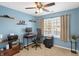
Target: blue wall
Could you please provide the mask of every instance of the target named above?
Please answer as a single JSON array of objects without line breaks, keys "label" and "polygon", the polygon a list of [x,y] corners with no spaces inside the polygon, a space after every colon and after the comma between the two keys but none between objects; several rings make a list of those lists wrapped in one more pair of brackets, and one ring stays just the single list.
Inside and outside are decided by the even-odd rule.
[{"label": "blue wall", "polygon": [[[21,41],[22,41],[22,37],[25,32],[24,31],[25,28],[28,27],[32,27],[34,33],[35,31],[36,33],[36,23],[30,22],[28,21],[34,19],[35,19],[35,17],[31,15],[18,11],[12,9],[2,6],[0,6],[0,15],[8,15],[15,18],[15,19],[4,18],[0,17],[0,34],[4,34],[3,35],[5,39],[9,33],[14,33],[18,35],[19,35]],[[24,20],[26,23],[26,25],[16,25],[16,23],[20,20]]]},{"label": "blue wall", "polygon": [[[78,28],[79,22],[79,8],[75,8],[75,9],[68,10],[59,12],[53,13],[46,15],[44,15],[37,17],[38,19],[43,18],[44,18],[44,19],[57,17],[68,14],[70,15],[70,27],[71,35],[76,34],[74,35],[79,35],[79,26]],[[55,38],[54,41],[55,44],[63,47],[70,48],[71,46],[70,41],[65,42],[58,38]],[[79,38],[78,40],[77,43],[78,41],[77,48],[79,51]]]},{"label": "blue wall", "polygon": [[[70,16],[70,26],[71,34],[75,34],[78,35],[79,33],[79,26],[78,28],[79,22],[78,24],[79,20],[79,8],[74,9],[70,10],[68,10],[60,12],[50,14],[46,15],[43,15],[38,17],[36,16],[37,17],[27,14],[26,14],[22,12],[11,9],[1,6],[0,7],[0,15],[5,15],[3,14],[7,15],[6,14],[11,16],[15,18],[15,20],[6,18],[1,18],[0,16],[0,33],[4,35],[5,36],[10,33],[14,33],[19,35],[21,40],[22,40],[22,36],[24,33],[23,29],[27,27],[32,27],[33,28],[33,32],[36,32],[36,28],[39,27],[38,23],[29,22],[29,20],[34,19],[36,19],[38,22],[38,19],[43,18],[45,19],[50,18],[57,17],[62,15],[69,14]],[[70,41],[65,42],[59,39],[60,38],[55,38],[54,41],[55,44],[60,46],[70,48],[70,45],[71,47]],[[26,21],[26,25],[16,25],[16,24],[18,20],[25,20]],[[79,51],[79,40],[76,42],[78,42],[77,46]]]}]

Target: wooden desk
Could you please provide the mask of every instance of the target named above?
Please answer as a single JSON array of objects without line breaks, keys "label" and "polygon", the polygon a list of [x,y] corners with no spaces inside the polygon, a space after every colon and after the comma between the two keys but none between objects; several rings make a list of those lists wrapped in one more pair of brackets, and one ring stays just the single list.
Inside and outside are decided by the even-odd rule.
[{"label": "wooden desk", "polygon": [[[25,38],[26,40],[27,38],[27,50],[29,50],[28,43],[29,45],[29,39],[33,40],[32,39],[37,35],[33,34],[28,34],[30,35],[25,34],[23,38],[23,43]],[[25,45],[24,48],[26,48]]]}]

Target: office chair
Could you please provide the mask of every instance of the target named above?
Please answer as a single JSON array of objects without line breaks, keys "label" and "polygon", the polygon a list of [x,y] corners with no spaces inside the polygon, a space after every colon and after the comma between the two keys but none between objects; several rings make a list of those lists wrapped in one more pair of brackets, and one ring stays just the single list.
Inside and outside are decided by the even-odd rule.
[{"label": "office chair", "polygon": [[37,47],[40,47],[41,49],[42,38],[41,29],[37,29],[37,33],[36,38],[32,41],[34,45],[33,44],[32,49],[34,46],[37,51]]}]

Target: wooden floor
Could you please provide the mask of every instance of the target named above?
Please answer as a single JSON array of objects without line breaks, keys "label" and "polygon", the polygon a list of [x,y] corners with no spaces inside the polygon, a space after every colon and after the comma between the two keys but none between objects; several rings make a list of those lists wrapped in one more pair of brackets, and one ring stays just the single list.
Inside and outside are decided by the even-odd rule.
[{"label": "wooden floor", "polygon": [[28,49],[24,49],[20,51],[21,52],[14,55],[15,56],[79,56],[79,54],[75,54],[70,52],[70,50],[65,49],[57,47],[53,47],[50,49],[47,48],[43,45],[42,44],[40,49],[39,46],[36,51],[34,47],[33,49],[30,45],[29,47],[29,51],[26,50]]}]

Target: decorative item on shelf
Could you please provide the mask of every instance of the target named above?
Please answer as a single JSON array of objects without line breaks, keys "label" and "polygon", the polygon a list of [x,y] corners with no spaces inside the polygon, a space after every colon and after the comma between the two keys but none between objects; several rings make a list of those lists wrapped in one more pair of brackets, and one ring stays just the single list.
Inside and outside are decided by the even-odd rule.
[{"label": "decorative item on shelf", "polygon": [[25,21],[24,20],[20,20],[17,24],[18,25],[25,25]]},{"label": "decorative item on shelf", "polygon": [[15,18],[8,15],[0,15],[0,17],[8,18],[13,19]]},{"label": "decorative item on shelf", "polygon": [[35,24],[36,21],[32,19],[33,20],[29,20],[29,22],[34,22]]},{"label": "decorative item on shelf", "polygon": [[[71,52],[77,54],[77,50],[76,52],[77,48],[77,36],[76,35],[72,35],[71,46]],[[73,47],[74,47],[74,48],[73,49]]]}]

